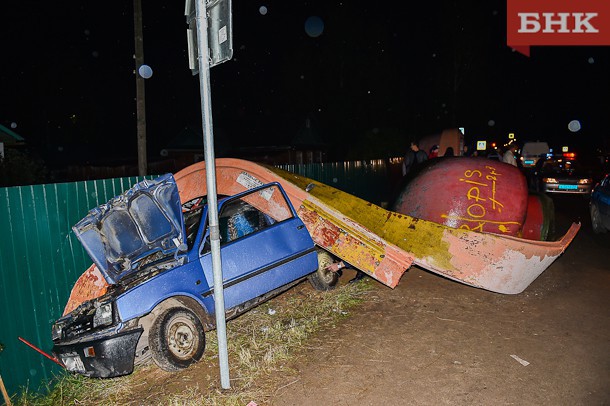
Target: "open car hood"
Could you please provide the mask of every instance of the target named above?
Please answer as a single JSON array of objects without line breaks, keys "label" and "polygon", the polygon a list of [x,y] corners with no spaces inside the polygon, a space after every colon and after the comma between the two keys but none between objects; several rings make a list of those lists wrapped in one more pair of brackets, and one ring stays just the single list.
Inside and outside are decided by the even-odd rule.
[{"label": "open car hood", "polygon": [[152,180],[144,180],[122,194],[113,198],[107,203],[90,210],[87,216],[77,223],[72,229],[108,283],[113,284],[137,270],[144,258],[156,253],[159,258],[177,254],[177,249],[184,249],[184,224],[177,186],[171,173]]}]

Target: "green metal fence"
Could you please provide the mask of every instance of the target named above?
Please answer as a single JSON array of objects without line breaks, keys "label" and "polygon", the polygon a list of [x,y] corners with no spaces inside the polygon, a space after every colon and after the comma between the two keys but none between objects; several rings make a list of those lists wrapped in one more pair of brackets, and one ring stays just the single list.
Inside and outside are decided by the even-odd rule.
[{"label": "green metal fence", "polygon": [[[40,383],[50,379],[60,368],[19,341],[17,337],[22,337],[48,353],[52,347],[50,332],[52,324],[62,313],[74,282],[92,262],[71,231],[71,227],[87,214],[88,210],[106,202],[142,179],[133,177],[93,181],[5,188],[0,189],[0,373],[10,393],[14,394],[26,385],[30,391],[38,391]],[[379,205],[388,201],[398,165],[385,160],[293,165],[282,165],[278,167],[325,183]]]},{"label": "green metal fence", "polygon": [[27,386],[29,390],[37,391],[40,383],[52,377],[60,368],[18,340],[20,336],[48,353],[52,347],[50,325],[62,314],[72,286],[83,271],[90,266],[91,260],[71,231],[71,227],[87,214],[88,210],[111,199],[141,180],[136,177],[71,183],[38,185],[20,187],[0,188],[0,373],[10,393],[14,394],[22,387]]},{"label": "green metal fence", "polygon": [[384,206],[392,203],[394,189],[398,186],[401,176],[401,161],[397,159],[379,159],[381,160],[353,161],[345,162],[277,165],[279,168],[319,181],[378,205]]}]

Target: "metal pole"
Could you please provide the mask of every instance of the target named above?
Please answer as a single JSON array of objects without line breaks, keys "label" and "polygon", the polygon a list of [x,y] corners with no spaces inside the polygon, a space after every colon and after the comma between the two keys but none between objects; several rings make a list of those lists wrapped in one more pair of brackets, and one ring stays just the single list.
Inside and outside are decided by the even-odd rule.
[{"label": "metal pole", "polygon": [[139,176],[147,175],[146,118],[145,113],[145,87],[144,78],[140,76],[139,71],[140,66],[144,63],[143,37],[142,8],[141,0],[134,0],[134,14],[135,60],[136,92],[137,128],[137,142],[138,164],[138,172]]},{"label": "metal pole", "polygon": [[4,384],[1,375],[0,377],[0,391],[2,392],[3,396],[6,406],[12,406],[12,404],[9,396]]},{"label": "metal pole", "polygon": [[214,281],[214,292],[216,323],[221,381],[221,388],[229,389],[230,385],[227,344],[224,296],[222,280],[222,272],[220,250],[220,240],[218,214],[216,182],[215,161],[213,138],[211,94],[209,75],[209,57],[207,27],[207,15],[204,0],[196,0],[196,19],[198,43],[198,54],[202,116],[204,149],[206,174],[208,209],[212,262]]}]

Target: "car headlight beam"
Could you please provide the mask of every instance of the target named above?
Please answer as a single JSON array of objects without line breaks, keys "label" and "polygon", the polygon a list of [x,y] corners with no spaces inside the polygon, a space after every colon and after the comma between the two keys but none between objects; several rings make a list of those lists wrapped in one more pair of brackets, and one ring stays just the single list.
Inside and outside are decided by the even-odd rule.
[{"label": "car headlight beam", "polygon": [[549,184],[554,184],[558,183],[556,179],[551,177],[547,177],[549,178],[543,178],[543,182]]}]

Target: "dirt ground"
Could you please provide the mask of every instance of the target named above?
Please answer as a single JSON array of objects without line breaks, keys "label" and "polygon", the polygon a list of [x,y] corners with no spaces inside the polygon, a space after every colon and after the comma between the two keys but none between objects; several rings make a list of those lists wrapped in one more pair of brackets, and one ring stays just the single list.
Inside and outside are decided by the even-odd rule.
[{"label": "dirt ground", "polygon": [[[610,405],[610,234],[596,235],[592,233],[588,210],[588,201],[580,197],[556,197],[555,201],[558,233],[562,235],[573,221],[582,221],[582,228],[564,254],[522,293],[517,295],[502,295],[466,286],[413,266],[393,290],[371,279],[373,290],[367,294],[367,300],[342,321],[308,339],[294,359],[280,369],[287,372],[265,376],[254,383],[264,399],[250,399],[260,406],[359,405]],[[185,393],[174,404],[192,401],[188,388],[219,387],[218,364],[213,360],[199,363],[179,373],[166,373],[151,365],[139,374],[125,377],[137,381],[126,387],[129,400],[125,404],[155,404],[155,400],[173,393]],[[281,295],[299,295],[312,287],[304,283]],[[346,271],[340,282],[345,283],[354,276],[354,271]]]},{"label": "dirt ground", "polygon": [[507,296],[469,287],[414,267],[406,273],[395,290],[378,284],[371,295],[372,299],[355,315],[339,326],[318,336],[292,366],[297,372],[281,378],[270,400],[274,405],[610,405],[610,234],[593,235],[588,214],[588,201],[580,197],[555,197],[558,232],[566,231],[571,221],[582,221],[583,227],[567,251],[520,295]]}]

